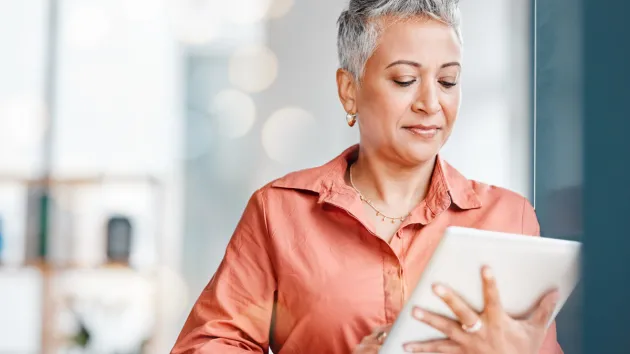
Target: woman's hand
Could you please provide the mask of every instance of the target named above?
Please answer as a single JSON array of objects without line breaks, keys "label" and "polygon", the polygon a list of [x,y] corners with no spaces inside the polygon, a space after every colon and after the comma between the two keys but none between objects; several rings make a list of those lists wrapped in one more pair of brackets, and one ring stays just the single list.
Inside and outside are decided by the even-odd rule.
[{"label": "woman's hand", "polygon": [[353,354],[378,354],[379,351],[383,343],[391,328],[391,325],[381,327],[377,328],[373,333],[368,336],[364,337],[360,344],[354,350]]},{"label": "woman's hand", "polygon": [[488,267],[481,270],[484,287],[485,308],[481,315],[475,311],[452,290],[440,285],[434,286],[434,291],[448,305],[460,321],[457,321],[417,308],[413,312],[414,317],[445,334],[448,339],[424,342],[410,343],[405,344],[405,351],[413,353],[475,354],[537,354],[542,346],[546,333],[547,326],[557,303],[558,295],[556,291],[551,292],[544,296],[536,307],[523,319],[513,319],[502,308],[494,276]]}]

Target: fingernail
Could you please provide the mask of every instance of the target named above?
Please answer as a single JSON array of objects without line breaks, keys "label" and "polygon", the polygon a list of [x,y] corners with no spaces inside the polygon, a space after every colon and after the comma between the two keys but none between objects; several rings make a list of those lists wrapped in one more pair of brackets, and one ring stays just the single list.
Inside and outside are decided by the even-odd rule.
[{"label": "fingernail", "polygon": [[493,274],[492,270],[488,267],[485,267],[483,271],[483,276],[487,279],[492,279],[494,275]]},{"label": "fingernail", "polygon": [[555,304],[559,301],[560,295],[558,291],[557,291],[553,293],[552,293],[551,297],[551,301]]},{"label": "fingernail", "polygon": [[438,296],[442,297],[446,295],[446,289],[441,285],[435,285],[434,287],[434,291]]},{"label": "fingernail", "polygon": [[413,313],[412,313],[415,318],[419,320],[423,319],[424,315],[424,313],[421,309],[416,307],[416,308],[413,309]]},{"label": "fingernail", "polygon": [[412,353],[414,352],[414,346],[412,345],[406,344],[408,345],[404,345],[403,347],[405,351],[405,352]]}]

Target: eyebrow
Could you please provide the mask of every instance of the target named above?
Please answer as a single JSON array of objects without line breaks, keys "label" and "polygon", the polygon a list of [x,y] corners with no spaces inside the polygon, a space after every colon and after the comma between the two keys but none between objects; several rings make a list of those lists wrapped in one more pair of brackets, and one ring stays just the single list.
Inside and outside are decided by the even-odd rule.
[{"label": "eyebrow", "polygon": [[441,66],[441,68],[444,68],[453,66],[457,66],[461,68],[461,64],[458,62],[448,62],[450,63],[446,63]]},{"label": "eyebrow", "polygon": [[[408,60],[397,60],[388,65],[387,68],[389,68],[398,65],[407,65],[415,67],[422,67],[420,63]],[[461,67],[461,64],[458,62],[449,62],[442,65],[441,68],[451,67],[452,66],[456,66]]]},{"label": "eyebrow", "polygon": [[387,68],[389,68],[398,65],[407,65],[416,67],[420,67],[422,66],[418,63],[413,61],[405,60],[397,60],[387,66]]}]

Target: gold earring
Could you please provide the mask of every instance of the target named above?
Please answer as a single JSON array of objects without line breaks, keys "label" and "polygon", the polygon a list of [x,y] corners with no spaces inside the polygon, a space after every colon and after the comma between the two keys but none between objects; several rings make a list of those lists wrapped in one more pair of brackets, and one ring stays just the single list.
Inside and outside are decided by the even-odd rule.
[{"label": "gold earring", "polygon": [[357,120],[357,118],[356,120],[357,114],[355,114],[347,113],[346,117],[347,123],[349,127],[353,127],[355,124]]}]

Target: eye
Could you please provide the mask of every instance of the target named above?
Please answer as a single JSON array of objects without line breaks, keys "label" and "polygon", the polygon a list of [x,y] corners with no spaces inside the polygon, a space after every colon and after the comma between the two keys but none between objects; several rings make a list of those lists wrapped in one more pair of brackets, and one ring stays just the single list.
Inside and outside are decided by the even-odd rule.
[{"label": "eye", "polygon": [[411,85],[417,81],[414,78],[413,80],[405,81],[392,80],[396,83],[396,84],[402,87],[407,87]]},{"label": "eye", "polygon": [[456,82],[452,82],[441,80],[439,82],[443,87],[447,88],[451,88],[457,85],[457,83]]}]

